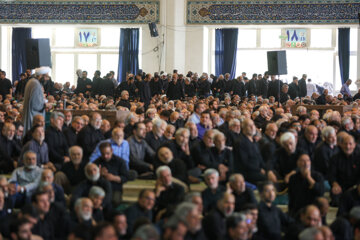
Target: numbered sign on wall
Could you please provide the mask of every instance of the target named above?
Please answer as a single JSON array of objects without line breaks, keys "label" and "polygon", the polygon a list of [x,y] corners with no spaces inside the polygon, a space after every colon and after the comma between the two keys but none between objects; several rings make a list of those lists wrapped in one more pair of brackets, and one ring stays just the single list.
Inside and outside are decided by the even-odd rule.
[{"label": "numbered sign on wall", "polygon": [[286,29],[285,46],[287,48],[305,48],[308,46],[307,41],[307,30],[305,29]]},{"label": "numbered sign on wall", "polygon": [[98,46],[98,30],[96,29],[79,29],[77,33],[78,45],[78,46],[83,47],[91,47]]}]

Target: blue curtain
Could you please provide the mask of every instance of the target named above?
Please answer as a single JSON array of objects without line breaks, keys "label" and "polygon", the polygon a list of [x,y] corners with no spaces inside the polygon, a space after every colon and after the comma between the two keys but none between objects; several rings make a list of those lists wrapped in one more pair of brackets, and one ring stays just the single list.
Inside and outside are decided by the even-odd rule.
[{"label": "blue curtain", "polygon": [[218,77],[221,74],[230,73],[231,79],[235,78],[236,70],[237,47],[238,35],[238,29],[216,29],[215,36],[215,73]]},{"label": "blue curtain", "polygon": [[130,28],[121,29],[120,38],[119,53],[118,76],[118,82],[126,81],[126,72],[130,72],[136,74],[139,69],[139,63],[138,59],[139,53],[139,29]]},{"label": "blue curtain", "polygon": [[343,84],[349,79],[350,57],[350,28],[339,28],[338,31],[338,48],[339,62],[340,72],[342,83]]},{"label": "blue curtain", "polygon": [[26,68],[26,47],[25,45],[26,39],[31,39],[31,28],[13,28],[12,39],[12,80],[13,82],[18,79],[20,74],[25,72]]}]

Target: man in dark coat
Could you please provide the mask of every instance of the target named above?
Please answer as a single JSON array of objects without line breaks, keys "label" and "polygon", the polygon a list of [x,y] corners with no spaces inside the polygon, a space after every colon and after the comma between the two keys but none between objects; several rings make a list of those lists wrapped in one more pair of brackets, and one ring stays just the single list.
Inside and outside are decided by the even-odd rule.
[{"label": "man in dark coat", "polygon": [[91,118],[90,123],[79,132],[77,140],[78,145],[81,146],[84,152],[83,154],[84,156],[84,160],[87,161],[89,157],[94,150],[97,144],[102,140],[104,140],[104,137],[100,130],[102,118],[100,114],[96,112],[91,115]]},{"label": "man in dark coat", "polygon": [[298,79],[297,77],[293,77],[293,82],[289,84],[289,88],[288,92],[290,96],[291,99],[293,100],[298,97],[300,96],[300,88],[298,83]]},{"label": "man in dark coat", "polygon": [[166,94],[169,100],[178,100],[184,98],[184,94],[182,86],[180,81],[178,81],[178,77],[177,74],[173,74],[172,79],[172,80],[169,84]]},{"label": "man in dark coat", "polygon": [[299,81],[299,97],[305,97],[307,94],[307,86],[306,82],[307,76],[306,74],[303,74],[301,79]]}]

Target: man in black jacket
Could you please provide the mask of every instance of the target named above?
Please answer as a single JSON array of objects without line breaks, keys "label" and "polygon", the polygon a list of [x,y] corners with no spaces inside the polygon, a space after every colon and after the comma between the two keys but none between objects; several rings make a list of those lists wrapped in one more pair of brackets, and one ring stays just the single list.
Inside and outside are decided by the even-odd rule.
[{"label": "man in black jacket", "polygon": [[290,215],[295,216],[300,209],[305,206],[314,202],[317,197],[321,197],[324,193],[324,181],[323,177],[320,173],[311,170],[311,163],[309,155],[305,154],[301,154],[297,160],[297,167],[298,169],[296,173],[290,177],[289,186],[289,211]]},{"label": "man in black jacket", "polygon": [[77,140],[78,145],[82,147],[83,151],[84,159],[87,162],[89,157],[94,150],[97,144],[102,140],[104,140],[104,137],[100,130],[102,119],[101,115],[99,113],[95,112],[96,113],[92,113],[90,123],[80,131],[78,135]]},{"label": "man in black jacket", "polygon": [[257,235],[266,239],[281,240],[281,234],[285,232],[287,228],[294,220],[291,218],[273,203],[276,197],[276,189],[273,183],[268,181],[262,185],[261,190],[261,201],[258,206],[259,211],[257,223],[258,229]]},{"label": "man in black jacket", "polygon": [[305,97],[307,94],[307,86],[306,82],[307,76],[306,74],[303,74],[301,79],[299,81],[299,97]]},{"label": "man in black jacket", "polygon": [[14,140],[15,130],[15,125],[11,123],[5,123],[1,131],[0,142],[0,167],[1,165],[0,173],[9,173],[13,170],[14,166],[13,162],[17,161],[20,155],[21,149],[20,145]]},{"label": "man in black jacket", "polygon": [[331,191],[332,201],[332,205],[337,205],[340,197],[345,191],[355,185],[358,181],[358,177],[360,173],[360,153],[359,149],[356,144],[352,135],[346,135],[340,145],[340,151],[332,157],[330,166],[329,175],[329,181],[332,187]]},{"label": "man in black jacket", "polygon": [[126,183],[129,178],[129,173],[125,161],[121,158],[113,154],[113,151],[110,142],[102,142],[99,147],[101,153],[101,157],[94,161],[94,164],[98,165],[101,170],[101,176],[110,182],[112,187],[113,197],[113,202],[117,203],[121,199],[122,189],[123,184]]},{"label": "man in black jacket", "polygon": [[180,185],[172,181],[172,174],[170,168],[167,166],[161,166],[156,170],[156,174],[157,178],[155,189],[156,203],[156,212],[158,213],[159,211],[168,207],[174,206],[178,204],[183,200],[185,192],[184,188]]},{"label": "man in black jacket", "polygon": [[62,131],[62,128],[64,120],[64,115],[60,112],[52,112],[50,119],[51,125],[46,129],[45,134],[45,140],[48,146],[49,154],[49,159],[55,166],[57,170],[61,169],[64,163],[70,161],[68,150],[68,146],[66,138]]},{"label": "man in black jacket", "polygon": [[224,193],[221,198],[217,201],[216,207],[203,219],[203,223],[204,229],[206,235],[209,240],[214,240],[223,239],[226,233],[226,226],[225,221],[226,217],[229,217],[234,212],[235,198],[232,194],[226,193]]},{"label": "man in black jacket", "polygon": [[82,74],[82,78],[78,78],[77,83],[77,88],[75,89],[75,93],[77,94],[81,93],[85,94],[86,92],[90,92],[92,87],[92,81],[88,78],[87,77],[88,74],[87,71],[83,71]]},{"label": "man in black jacket", "polygon": [[241,211],[243,206],[246,204],[251,203],[257,205],[257,201],[254,194],[252,189],[246,186],[244,177],[240,174],[236,173],[232,175],[231,175],[229,179],[229,182],[230,188],[232,192],[235,197],[235,211],[237,212]]},{"label": "man in black jacket", "polygon": [[298,78],[297,77],[293,77],[293,82],[289,84],[289,89],[288,93],[289,93],[291,99],[293,100],[298,97],[300,96],[300,89],[298,81]]},{"label": "man in black jacket", "polygon": [[237,96],[241,97],[245,96],[246,92],[245,85],[243,81],[242,76],[240,76],[236,79],[233,79],[232,81],[232,85],[231,92],[229,92],[233,95],[239,95]]},{"label": "man in black jacket", "polygon": [[265,165],[262,158],[258,145],[253,139],[253,137],[256,133],[256,128],[254,122],[250,119],[245,119],[242,124],[242,135],[239,141],[234,144],[234,172],[242,173],[247,181],[255,184],[260,181],[263,181],[267,179],[265,169]]},{"label": "man in black jacket", "polygon": [[150,222],[151,221],[153,220],[153,209],[155,202],[155,194],[152,190],[145,189],[141,190],[139,194],[137,203],[134,204],[129,207],[125,210],[125,214],[127,219],[128,229],[128,233],[131,234],[133,230],[134,224],[138,218],[143,217],[147,218]]},{"label": "man in black jacket", "polygon": [[129,75],[128,77],[127,75],[127,80],[120,83],[116,89],[115,92],[115,97],[120,97],[122,92],[125,90],[128,91],[129,95],[129,97],[132,101],[136,97],[137,91],[138,91],[134,83],[134,77]]},{"label": "man in black jacket", "polygon": [[178,100],[184,98],[184,94],[182,85],[180,81],[178,81],[178,77],[177,74],[173,74],[172,79],[173,80],[169,83],[168,88],[166,94],[169,100]]},{"label": "man in black jacket", "polygon": [[80,116],[76,116],[72,119],[71,126],[67,128],[65,128],[65,130],[63,132],[66,138],[68,146],[70,147],[76,145],[77,141],[77,136],[79,132],[80,132],[84,125],[84,121]]},{"label": "man in black jacket", "polygon": [[256,83],[257,79],[257,74],[253,74],[253,76],[251,80],[246,84],[245,85],[247,92],[247,96],[250,97],[251,95],[255,95],[256,97],[257,91]]},{"label": "man in black jacket", "polygon": [[275,97],[275,100],[278,101],[280,93],[280,89],[282,88],[283,82],[280,80],[276,79],[276,77],[275,75],[271,75],[271,81],[269,82],[268,91],[268,97],[272,96]]}]

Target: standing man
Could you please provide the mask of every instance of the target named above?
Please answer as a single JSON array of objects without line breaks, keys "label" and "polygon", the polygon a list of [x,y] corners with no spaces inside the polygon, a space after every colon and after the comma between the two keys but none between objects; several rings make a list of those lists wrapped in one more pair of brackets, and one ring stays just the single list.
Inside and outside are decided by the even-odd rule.
[{"label": "standing man", "polygon": [[2,99],[5,99],[7,94],[12,94],[12,84],[10,80],[6,78],[6,72],[4,71],[0,71],[0,95],[2,95]]},{"label": "standing man", "polygon": [[45,115],[45,103],[42,86],[39,81],[42,77],[50,72],[50,67],[41,67],[36,69],[35,68],[35,73],[34,77],[30,79],[26,85],[25,89],[24,98],[23,118],[24,128],[24,133],[26,133],[32,126],[33,117],[39,114],[43,116]]},{"label": "standing man", "polygon": [[298,81],[299,91],[299,95],[300,99],[301,97],[305,97],[307,94],[307,86],[306,82],[307,76],[306,74],[303,74],[301,79]]}]

